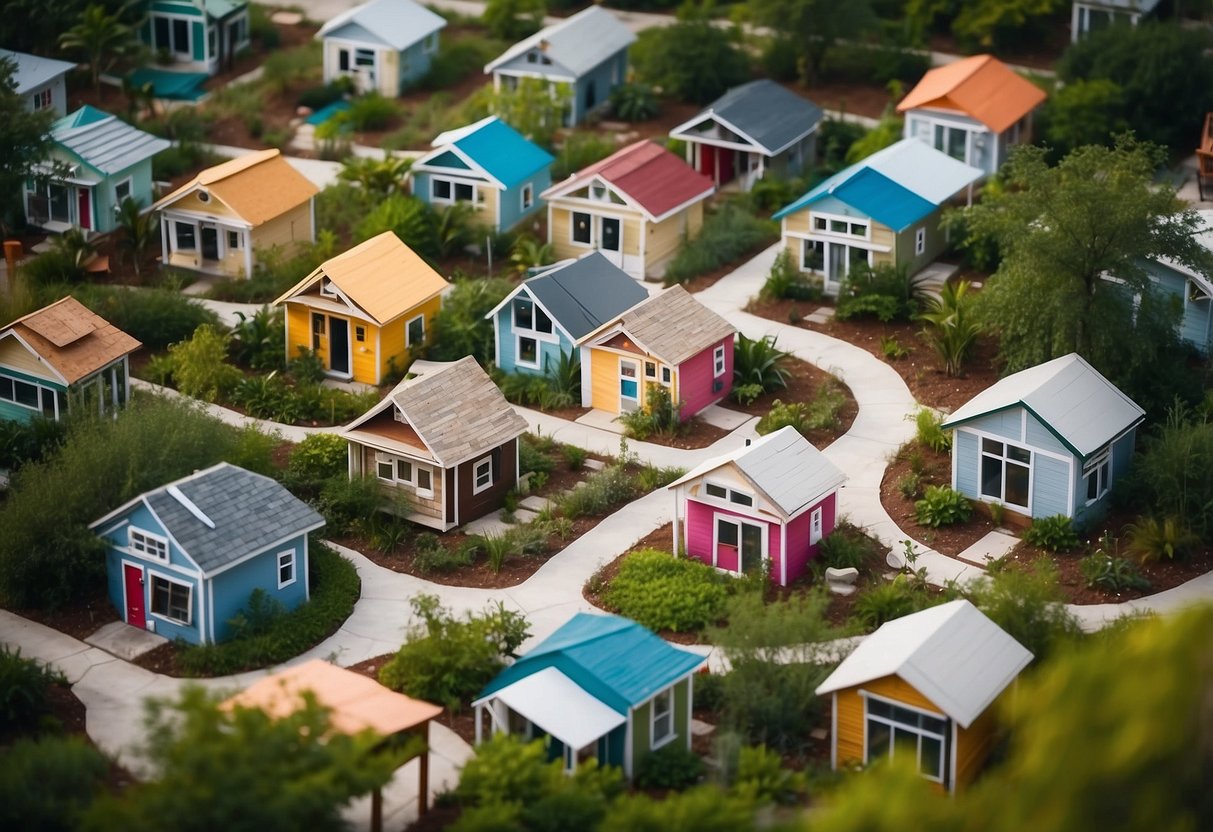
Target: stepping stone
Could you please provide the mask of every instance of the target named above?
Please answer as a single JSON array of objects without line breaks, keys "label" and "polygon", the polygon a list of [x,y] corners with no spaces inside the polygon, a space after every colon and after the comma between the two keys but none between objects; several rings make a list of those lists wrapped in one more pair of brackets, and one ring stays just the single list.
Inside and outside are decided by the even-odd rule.
[{"label": "stepping stone", "polygon": [[520,500],[520,510],[524,509],[537,513],[552,507],[554,504],[552,500],[536,495],[530,495]]},{"label": "stepping stone", "polygon": [[817,741],[825,741],[828,737],[828,730],[824,728],[815,728],[810,731],[810,739]]},{"label": "stepping stone", "polygon": [[515,511],[514,516],[516,520],[516,524],[524,524],[529,523],[536,519],[537,513],[529,509],[520,507]]},{"label": "stepping stone", "polygon": [[1020,538],[1005,532],[996,530],[988,533],[958,555],[959,558],[981,566],[1003,559],[1018,543]]},{"label": "stepping stone", "polygon": [[835,307],[823,306],[815,310],[811,314],[815,316],[821,316],[827,319],[835,317],[836,310]]},{"label": "stepping stone", "polygon": [[469,535],[479,535],[494,536],[503,534],[510,529],[511,525],[504,522],[501,518],[502,511],[498,510],[468,523],[462,527],[462,531]]},{"label": "stepping stone", "polygon": [[692,718],[691,723],[691,732],[693,736],[709,736],[715,732],[716,726],[702,721],[698,719]]},{"label": "stepping stone", "polygon": [[[599,471],[604,469],[607,465],[603,461],[596,459],[587,457],[584,461],[584,467],[591,471]],[[577,485],[582,485],[585,483],[582,482]]]},{"label": "stepping stone", "polygon": [[825,571],[826,580],[831,583],[838,583],[848,585],[853,585],[856,581],[858,577],[858,569],[854,567],[840,568],[828,567]]},{"label": "stepping stone", "polygon": [[696,414],[696,418],[701,419],[708,424],[723,430],[732,431],[739,427],[751,418],[749,414],[729,409],[713,404]]}]

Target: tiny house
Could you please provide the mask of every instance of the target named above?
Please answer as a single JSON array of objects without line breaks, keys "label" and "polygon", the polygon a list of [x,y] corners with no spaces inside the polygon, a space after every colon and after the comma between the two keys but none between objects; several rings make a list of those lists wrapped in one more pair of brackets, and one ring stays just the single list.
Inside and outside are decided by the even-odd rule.
[{"label": "tiny house", "polygon": [[155,54],[165,56],[179,69],[213,75],[230,67],[238,54],[250,45],[249,3],[245,0],[152,0],[147,5],[147,14],[138,30],[141,39]]},{"label": "tiny house", "polygon": [[440,32],[447,24],[444,18],[412,0],[371,0],[334,16],[321,27],[315,37],[323,43],[323,80],[327,84],[339,78],[351,78],[357,91],[362,93],[377,92],[388,98],[396,98],[427,74],[434,56],[438,53]]}]

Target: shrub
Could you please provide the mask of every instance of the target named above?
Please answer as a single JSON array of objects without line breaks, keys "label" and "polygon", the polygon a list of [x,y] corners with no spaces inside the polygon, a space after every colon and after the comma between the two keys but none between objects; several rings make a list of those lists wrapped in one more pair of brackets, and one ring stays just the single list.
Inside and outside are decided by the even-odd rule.
[{"label": "shrub", "polygon": [[231,336],[216,330],[211,324],[202,324],[189,339],[172,345],[168,350],[172,361],[172,374],[177,387],[183,394],[209,402],[214,402],[227,395],[241,379],[240,371],[226,362]]},{"label": "shrub", "polygon": [[642,32],[628,55],[638,78],[661,89],[663,94],[695,104],[707,104],[722,95],[728,88],[741,84],[749,78],[748,60],[739,42],[739,33],[719,27],[702,11],[688,5],[678,21]]},{"label": "shrub", "polygon": [[885,358],[890,361],[899,360],[909,355],[910,350],[900,343],[896,336],[881,336],[880,342],[882,352]]},{"label": "shrub", "polygon": [[736,770],[731,786],[732,792],[754,803],[775,803],[783,805],[790,805],[798,802],[806,796],[807,786],[804,774],[786,769],[779,754],[763,745],[741,747],[738,751]]},{"label": "shrub", "polygon": [[1169,412],[1165,423],[1143,443],[1143,452],[1135,458],[1134,469],[1127,481],[1138,485],[1141,490],[1138,505],[1148,505],[1161,517],[1183,518],[1203,541],[1213,541],[1213,423],[1176,403]]},{"label": "shrub", "polygon": [[353,129],[360,132],[383,130],[400,117],[402,112],[400,106],[396,101],[387,98],[376,92],[371,92],[353,100],[349,109],[334,117],[338,119],[346,119]]},{"label": "shrub", "polygon": [[706,218],[698,236],[693,240],[685,240],[674,257],[667,266],[664,278],[666,284],[681,283],[731,263],[759,245],[768,244],[777,237],[776,223],[755,216],[746,209],[740,200],[732,200],[723,204]]},{"label": "shrub", "polygon": [[207,324],[218,327],[218,315],[178,292],[165,289],[129,289],[98,286],[89,286],[73,294],[83,303],[100,316],[140,341],[149,351],[157,351],[189,337],[202,325]]},{"label": "shrub", "polygon": [[965,586],[964,593],[975,606],[1032,653],[1037,661],[1043,660],[1064,643],[1071,642],[1082,633],[1077,621],[1067,610],[1058,582],[1056,567],[1047,558],[1040,558],[1029,567],[1013,563],[996,572],[990,572]]},{"label": "shrub", "polygon": [[22,657],[19,649],[12,651],[6,646],[0,644],[0,738],[26,733],[36,733],[42,722],[50,713],[48,695],[51,684],[66,682],[61,674],[36,660]]},{"label": "shrub", "polygon": [[495,574],[499,573],[505,562],[518,556],[543,554],[547,547],[547,533],[540,525],[529,524],[520,526],[514,526],[499,534],[486,534],[476,538],[477,547],[484,552],[490,568]]},{"label": "shrub", "polygon": [[1047,517],[1033,519],[1031,525],[1023,534],[1023,539],[1031,545],[1053,552],[1062,552],[1071,551],[1079,546],[1079,538],[1069,517],[1060,514]]},{"label": "shrub", "polygon": [[495,42],[484,38],[474,37],[451,42],[443,42],[438,52],[432,56],[429,70],[419,83],[420,88],[427,90],[440,90],[457,85],[467,77],[474,74],[479,75],[484,65],[493,59],[500,51]]},{"label": "shrub", "polygon": [[334,433],[315,433],[306,437],[295,445],[290,454],[287,467],[287,480],[293,484],[298,483],[313,486],[329,479],[346,477],[348,462],[348,444],[345,439]]},{"label": "shrub", "polygon": [[356,226],[356,239],[366,240],[391,230],[408,246],[423,258],[435,258],[439,253],[435,211],[415,196],[398,193],[393,193],[375,203]]},{"label": "shrub", "polygon": [[915,415],[916,431],[916,437],[919,444],[937,453],[945,453],[951,449],[952,441],[952,434],[940,428],[943,422],[942,417],[934,411],[925,407],[919,409]]},{"label": "shrub", "polygon": [[10,474],[26,463],[40,461],[53,454],[62,444],[66,437],[67,427],[66,420],[61,421],[37,416],[27,422],[0,420],[0,468],[9,470]]},{"label": "shrub", "polygon": [[1135,556],[1144,564],[1164,559],[1186,561],[1200,542],[1199,537],[1189,530],[1181,519],[1173,517],[1160,519],[1153,517],[1143,517],[1127,528],[1128,538],[1128,551]]},{"label": "shrub", "polygon": [[908,320],[916,313],[922,298],[922,292],[918,280],[910,276],[906,267],[884,263],[871,267],[861,263],[852,267],[840,286],[836,310],[836,318],[843,321],[858,317],[875,317],[884,322],[899,320]]},{"label": "shrub", "polygon": [[754,428],[758,433],[764,435],[778,430],[786,426],[791,426],[803,435],[815,430],[831,429],[838,426],[839,414],[845,402],[845,397],[836,385],[827,383],[820,388],[814,401],[809,404],[798,402],[785,404],[779,399],[774,400],[768,413],[761,418]]},{"label": "shrub", "polygon": [[621,415],[618,420],[624,425],[626,437],[643,441],[653,435],[664,436],[673,436],[682,432],[686,428],[680,417],[681,404],[672,400],[669,387],[651,382],[646,385],[646,402],[643,408]]},{"label": "shrub", "polygon": [[242,312],[237,312],[240,322],[233,330],[233,350],[236,360],[256,370],[270,371],[282,368],[284,363],[285,321],[281,310],[272,310],[267,306],[264,306],[249,317]]},{"label": "shrub", "polygon": [[737,385],[735,384],[731,392],[732,398],[744,407],[747,407],[763,395],[765,392],[760,384],[747,384]]},{"label": "shrub", "polygon": [[486,685],[504,665],[504,658],[514,656],[514,651],[529,636],[528,623],[522,614],[508,610],[500,603],[480,613],[468,613],[461,619],[442,606],[436,595],[418,595],[411,600],[413,615],[421,621],[410,628],[405,642],[394,657],[380,670],[379,681],[386,686],[414,697],[441,703],[452,711],[458,711],[463,704]]},{"label": "shrub", "polygon": [[325,517],[327,533],[337,535],[347,533],[361,519],[369,516],[381,508],[383,501],[378,482],[373,477],[358,477],[351,479],[344,477],[335,477],[324,482],[314,506]]},{"label": "shrub", "polygon": [[681,558],[653,549],[645,549],[629,555],[623,562],[615,578],[602,595],[603,602],[623,615],[655,631],[668,630],[679,632],[696,631],[722,618],[729,589],[726,583],[729,579],[699,561]]},{"label": "shrub", "polygon": [[322,641],[338,629],[351,613],[360,594],[361,583],[354,565],[320,541],[312,540],[309,547],[308,565],[310,596],[308,601],[290,612],[283,612],[251,598],[238,622],[241,635],[217,644],[199,645],[179,645],[178,662],[186,676],[222,676],[277,664],[294,658]]},{"label": "shrub", "polygon": [[450,289],[443,299],[442,309],[434,316],[433,334],[427,357],[434,360],[455,360],[471,354],[482,366],[487,366],[494,358],[493,323],[484,316],[500,303],[513,289],[513,284],[503,279],[476,279],[456,276]]},{"label": "shrub", "polygon": [[877,554],[871,539],[863,535],[856,529],[848,524],[839,523],[832,532],[821,541],[819,551],[821,562],[825,567],[842,568],[861,568]]},{"label": "shrub", "polygon": [[1088,587],[1097,587],[1116,593],[1126,590],[1149,590],[1150,582],[1140,575],[1133,563],[1127,559],[1106,554],[1098,551],[1079,559],[1079,570]]},{"label": "shrub", "polygon": [[702,779],[705,769],[703,761],[699,756],[679,742],[675,741],[645,755],[637,762],[634,777],[634,784],[640,789],[682,790],[694,785]]},{"label": "shrub", "polygon": [[972,514],[972,505],[966,496],[948,486],[927,486],[923,498],[915,502],[915,512],[917,521],[920,525],[936,528],[966,522]]},{"label": "shrub", "polygon": [[581,470],[584,466],[587,455],[586,451],[578,446],[567,444],[561,447],[561,451],[570,470],[575,471]]},{"label": "shrub", "polygon": [[571,519],[587,516],[603,516],[618,506],[635,499],[639,494],[640,489],[636,480],[623,464],[616,463],[593,473],[586,479],[584,486],[565,493],[558,498],[557,504],[562,514]]},{"label": "shrub", "polygon": [[473,564],[482,547],[481,541],[475,540],[466,541],[460,546],[450,549],[443,545],[434,535],[423,534],[416,537],[415,544],[414,566],[423,574],[429,574],[434,572],[447,573]]},{"label": "shrub", "polygon": [[617,118],[627,122],[637,122],[650,120],[660,114],[660,103],[652,88],[645,83],[625,83],[617,86],[611,91],[610,100],[611,114]]},{"label": "shrub", "polygon": [[778,254],[760,292],[760,298],[764,300],[774,300],[787,299],[801,301],[817,301],[823,297],[823,288],[820,278],[803,273],[795,266],[787,249],[782,249]]},{"label": "shrub", "polygon": [[777,336],[766,335],[758,339],[751,339],[739,332],[734,349],[734,385],[757,385],[763,394],[787,386],[787,370],[782,366],[790,356],[776,346]]},{"label": "shrub", "polygon": [[608,156],[616,150],[614,142],[593,132],[574,132],[567,137],[558,149],[551,170],[552,182],[560,182],[572,174]]},{"label": "shrub", "polygon": [[37,741],[23,740],[5,749],[5,763],[0,768],[0,825],[7,829],[39,830],[43,832],[66,832],[80,828],[81,812],[89,806],[93,798],[102,788],[109,766],[104,756],[93,747],[78,737],[53,737]]},{"label": "shrub", "polygon": [[537,440],[530,434],[524,434],[521,438],[518,448],[519,458],[519,471],[520,475],[532,472],[549,473],[555,468],[555,461],[551,455],[538,447]]},{"label": "shrub", "polygon": [[899,478],[896,485],[900,494],[907,500],[915,500],[919,498],[922,492],[922,479],[920,475],[911,471]]},{"label": "shrub", "polygon": [[872,630],[887,622],[915,612],[929,606],[929,597],[903,575],[899,575],[893,579],[872,587],[858,596],[852,609],[852,616],[862,624],[865,629]]},{"label": "shrub", "polygon": [[349,79],[341,77],[321,86],[310,87],[302,91],[297,98],[297,105],[314,110],[319,110],[342,99],[351,89],[352,85]]},{"label": "shrub", "polygon": [[949,376],[959,376],[981,331],[981,326],[974,316],[972,298],[968,293],[971,284],[966,279],[955,282],[949,282],[942,287],[939,297],[929,299],[924,310],[915,317],[925,325],[921,333],[923,338],[935,351],[943,363],[945,374]]}]

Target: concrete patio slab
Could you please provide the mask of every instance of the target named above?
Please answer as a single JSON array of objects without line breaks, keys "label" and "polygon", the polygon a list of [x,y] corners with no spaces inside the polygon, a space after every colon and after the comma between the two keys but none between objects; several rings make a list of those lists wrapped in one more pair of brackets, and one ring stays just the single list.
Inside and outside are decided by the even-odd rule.
[{"label": "concrete patio slab", "polygon": [[747,422],[754,418],[749,414],[733,410],[713,404],[699,412],[696,417],[713,426],[723,430],[730,431],[737,429]]},{"label": "concrete patio slab", "polygon": [[161,635],[130,625],[122,620],[108,623],[86,638],[84,642],[126,661],[131,661],[167,643],[168,639]]},{"label": "concrete patio slab", "polygon": [[1019,542],[1019,538],[1008,532],[997,530],[988,533],[975,543],[961,552],[957,557],[961,559],[984,567],[991,562],[1000,560],[1008,554]]}]

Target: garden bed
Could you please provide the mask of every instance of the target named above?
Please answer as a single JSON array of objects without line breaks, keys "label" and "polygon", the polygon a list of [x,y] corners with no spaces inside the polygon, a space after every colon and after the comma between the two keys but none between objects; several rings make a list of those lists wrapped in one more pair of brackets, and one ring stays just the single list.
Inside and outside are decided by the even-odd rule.
[{"label": "garden bed", "polygon": [[834,384],[846,399],[837,414],[835,427],[811,430],[804,435],[817,449],[825,448],[849,430],[858,413],[858,406],[850,389],[840,379],[808,362],[790,356],[782,360],[779,366],[787,372],[787,386],[762,395],[748,405],[743,405],[731,398],[721,403],[723,407],[754,416],[765,417],[774,401],[811,403],[815,400],[826,385]]},{"label": "garden bed", "polygon": [[89,597],[81,599],[58,609],[16,609],[10,610],[15,614],[44,625],[74,638],[82,641],[107,624],[121,619],[116,609],[102,588],[103,582],[99,582],[97,591]]}]

